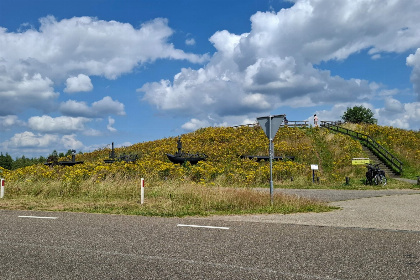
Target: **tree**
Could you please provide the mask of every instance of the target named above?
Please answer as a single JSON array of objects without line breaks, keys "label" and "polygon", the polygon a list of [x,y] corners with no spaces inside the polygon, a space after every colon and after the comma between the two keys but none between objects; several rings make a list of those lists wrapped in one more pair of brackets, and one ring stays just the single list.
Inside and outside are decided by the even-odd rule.
[{"label": "tree", "polygon": [[1,152],[0,155],[0,166],[6,169],[12,170],[12,165],[13,161],[12,157],[7,153],[6,153],[5,157]]},{"label": "tree", "polygon": [[374,124],[378,121],[374,118],[373,119],[374,114],[369,108],[365,108],[365,107],[361,105],[362,106],[355,106],[352,108],[348,107],[342,118],[345,122],[358,123],[363,123]]}]

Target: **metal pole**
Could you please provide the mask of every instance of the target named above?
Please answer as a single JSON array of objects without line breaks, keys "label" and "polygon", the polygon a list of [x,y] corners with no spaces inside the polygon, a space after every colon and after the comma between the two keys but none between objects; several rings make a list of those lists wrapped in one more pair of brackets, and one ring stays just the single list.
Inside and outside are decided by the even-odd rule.
[{"label": "metal pole", "polygon": [[269,151],[270,169],[270,193],[271,207],[273,204],[273,183],[272,168],[273,152],[274,154],[273,147],[273,141],[271,133],[271,114],[269,117]]}]

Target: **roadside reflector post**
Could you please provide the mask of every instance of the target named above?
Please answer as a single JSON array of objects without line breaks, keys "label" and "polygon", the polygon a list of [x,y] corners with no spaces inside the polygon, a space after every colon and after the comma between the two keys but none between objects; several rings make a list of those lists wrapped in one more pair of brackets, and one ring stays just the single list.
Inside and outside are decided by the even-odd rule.
[{"label": "roadside reflector post", "polygon": [[140,189],[141,197],[141,204],[145,203],[144,202],[144,178],[141,178],[141,191]]},{"label": "roadside reflector post", "polygon": [[0,180],[1,181],[0,183],[1,187],[0,194],[0,198],[3,198],[4,196],[4,183],[5,181],[2,177]]}]

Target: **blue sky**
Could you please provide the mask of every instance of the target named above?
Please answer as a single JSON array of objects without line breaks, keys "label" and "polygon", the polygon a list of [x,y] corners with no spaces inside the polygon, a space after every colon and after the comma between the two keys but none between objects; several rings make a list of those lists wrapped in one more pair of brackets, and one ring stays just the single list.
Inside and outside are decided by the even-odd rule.
[{"label": "blue sky", "polygon": [[321,120],[338,120],[348,107],[362,105],[371,109],[380,124],[415,130],[420,129],[420,26],[418,15],[419,1],[363,0],[307,0],[303,1],[259,0],[182,0],[116,1],[96,0],[72,1],[38,0],[0,0],[0,151],[14,156],[46,156],[54,150],[65,152],[69,149],[86,152],[105,147],[112,142],[119,146],[179,135],[207,126],[230,126],[255,122],[256,117],[272,114],[287,114],[289,120],[310,120],[315,112]]}]

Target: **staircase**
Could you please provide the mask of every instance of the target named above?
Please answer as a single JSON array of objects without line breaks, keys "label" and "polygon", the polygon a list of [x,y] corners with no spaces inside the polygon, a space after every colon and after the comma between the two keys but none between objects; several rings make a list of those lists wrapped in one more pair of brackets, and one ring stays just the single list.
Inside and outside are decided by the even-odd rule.
[{"label": "staircase", "polygon": [[391,169],[382,162],[370,149],[363,145],[362,146],[363,150],[368,157],[370,159],[372,164],[375,164],[380,163],[379,168],[384,171],[387,177],[394,178],[398,177],[398,175]]},{"label": "staircase", "polygon": [[321,126],[331,130],[337,132],[347,135],[356,139],[361,143],[365,151],[369,156],[370,160],[371,158],[374,163],[382,163],[383,170],[387,173],[389,177],[394,177],[398,174],[402,174],[402,162],[399,160],[382,146],[369,136],[365,134],[348,129],[341,126],[341,122],[321,121]]}]

